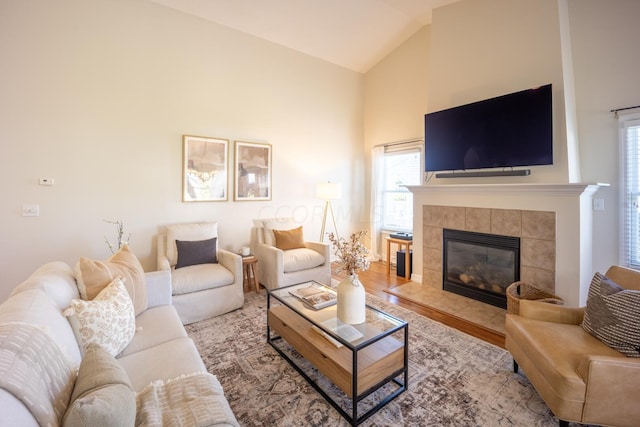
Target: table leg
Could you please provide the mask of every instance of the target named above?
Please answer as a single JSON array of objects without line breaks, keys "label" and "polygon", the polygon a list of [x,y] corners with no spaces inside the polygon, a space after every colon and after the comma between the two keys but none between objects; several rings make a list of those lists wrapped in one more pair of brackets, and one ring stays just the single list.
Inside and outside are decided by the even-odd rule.
[{"label": "table leg", "polygon": [[257,271],[257,265],[253,265],[252,268],[253,275],[255,287],[256,294],[257,293],[259,292],[259,281]]},{"label": "table leg", "polygon": [[410,268],[410,260],[411,262],[410,253],[410,244],[406,243],[405,262],[405,277],[406,279],[410,279],[411,275]]},{"label": "table leg", "polygon": [[386,267],[386,271],[387,275],[390,275],[390,264],[391,256],[390,252],[391,242],[390,240],[387,240],[387,248]]}]

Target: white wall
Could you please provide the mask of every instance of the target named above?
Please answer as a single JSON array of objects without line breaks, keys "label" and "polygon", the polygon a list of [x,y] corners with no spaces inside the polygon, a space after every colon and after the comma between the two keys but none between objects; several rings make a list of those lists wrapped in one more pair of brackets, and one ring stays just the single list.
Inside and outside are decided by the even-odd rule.
[{"label": "white wall", "polygon": [[[465,0],[434,10],[432,23],[429,96],[427,113],[550,83],[553,85],[554,145],[554,165],[532,167],[531,175],[525,177],[475,178],[455,179],[455,184],[477,182],[486,183],[490,182],[503,183],[507,181],[522,183],[542,182],[565,183],[569,181],[565,124],[562,58],[558,6],[557,0]],[[430,184],[452,184],[451,179],[431,178]]]},{"label": "white wall", "polygon": [[619,263],[619,216],[621,208],[619,180],[618,123],[611,109],[640,105],[640,85],[638,81],[640,66],[637,43],[640,38],[640,27],[637,22],[640,12],[640,3],[636,0],[616,0],[612,2],[604,2],[597,0],[569,0],[570,23],[573,51],[579,138],[581,158],[582,179],[586,182],[601,182],[612,183],[611,187],[599,191],[594,197],[604,199],[605,211],[593,211],[594,229],[593,265],[596,270],[603,272],[612,264]]},{"label": "white wall", "polygon": [[[371,149],[376,145],[424,137],[424,114],[426,110],[428,97],[430,26],[425,26],[402,45],[365,74],[364,85],[365,89],[364,118],[364,150],[366,186],[365,190],[366,206],[370,207],[371,197]],[[379,239],[377,252],[386,257],[386,247],[383,240]],[[366,221],[362,225],[363,229],[370,230],[370,212],[366,211]]]},{"label": "white wall", "polygon": [[[363,82],[362,75],[206,21],[145,1],[73,0],[0,2],[0,169],[2,205],[0,212],[0,301],[35,268],[48,261],[59,260],[74,264],[80,255],[102,259],[110,255],[103,236],[115,239],[115,228],[102,220],[123,220],[126,232],[132,232],[132,248],[148,271],[155,269],[155,236],[161,226],[171,223],[207,220],[219,221],[221,246],[235,251],[248,242],[252,218],[293,215],[305,225],[306,238],[319,239],[323,204],[315,198],[315,183],[328,180],[343,184],[343,200],[333,203],[341,233],[347,233],[363,220],[364,163],[362,158]],[[273,200],[269,202],[228,202],[181,203],[182,139],[183,133],[273,144]],[[21,217],[24,203],[40,204],[40,217]],[[40,176],[56,179],[53,187],[38,186]]]}]

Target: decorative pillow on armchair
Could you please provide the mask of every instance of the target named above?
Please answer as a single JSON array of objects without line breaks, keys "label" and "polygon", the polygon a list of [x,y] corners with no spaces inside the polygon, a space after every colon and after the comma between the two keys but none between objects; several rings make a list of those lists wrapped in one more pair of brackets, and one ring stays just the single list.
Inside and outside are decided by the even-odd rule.
[{"label": "decorative pillow on armchair", "polygon": [[275,245],[278,249],[285,250],[301,248],[305,248],[306,246],[303,235],[303,227],[302,226],[289,230],[278,230],[274,229],[273,232],[275,239]]},{"label": "decorative pillow on armchair", "polygon": [[176,245],[178,254],[177,258],[176,269],[187,266],[212,263],[213,264],[217,263],[217,237],[205,240],[189,241],[176,240]]},{"label": "decorative pillow on armchair", "polygon": [[133,252],[129,249],[128,245],[124,245],[121,249],[104,262],[81,257],[77,263],[74,273],[81,297],[86,300],[91,300],[117,277],[121,277],[134,305],[136,316],[148,307],[147,295],[144,271],[139,261]]},{"label": "decorative pillow on armchair", "polygon": [[274,230],[291,230],[299,227],[299,224],[295,222],[292,218],[272,218],[262,220],[264,236],[264,244],[271,246],[276,246]]},{"label": "decorative pillow on armchair", "polygon": [[640,357],[640,308],[640,291],[625,289],[600,273],[596,273],[591,282],[582,327],[589,333],[610,347],[630,357]]}]

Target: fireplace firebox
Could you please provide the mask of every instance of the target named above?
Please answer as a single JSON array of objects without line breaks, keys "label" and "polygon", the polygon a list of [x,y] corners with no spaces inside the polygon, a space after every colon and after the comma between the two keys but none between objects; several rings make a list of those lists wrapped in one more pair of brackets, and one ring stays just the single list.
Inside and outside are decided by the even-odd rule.
[{"label": "fireplace firebox", "polygon": [[447,229],[443,229],[443,289],[499,307],[506,308],[506,288],[512,283],[519,280],[520,274],[520,239],[515,237]]}]

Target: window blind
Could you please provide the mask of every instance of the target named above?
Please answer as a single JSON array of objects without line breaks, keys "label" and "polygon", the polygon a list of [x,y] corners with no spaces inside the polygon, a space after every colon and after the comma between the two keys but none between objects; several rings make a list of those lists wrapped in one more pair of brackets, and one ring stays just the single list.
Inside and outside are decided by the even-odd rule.
[{"label": "window blind", "polygon": [[623,260],[628,267],[639,269],[640,265],[640,114],[632,115],[619,115],[622,158],[623,171],[622,176],[623,202],[624,206],[622,224]]}]

